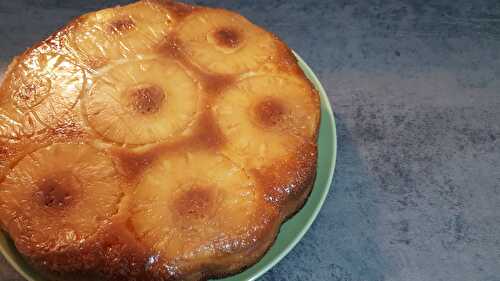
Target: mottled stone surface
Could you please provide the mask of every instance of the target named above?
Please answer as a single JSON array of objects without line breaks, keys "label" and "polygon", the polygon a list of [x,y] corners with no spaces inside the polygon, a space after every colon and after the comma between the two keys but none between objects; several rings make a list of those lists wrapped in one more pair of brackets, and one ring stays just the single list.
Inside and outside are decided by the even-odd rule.
[{"label": "mottled stone surface", "polygon": [[[212,0],[195,3],[232,8],[279,35],[312,66],[327,90],[337,118],[339,145],[337,168],[332,190],[318,219],[302,241],[286,258],[261,279],[268,281],[303,281],[312,280],[355,281],[400,280],[410,281],[437,280],[450,281],[500,281],[500,1],[439,0],[429,1],[360,0],[246,1]],[[4,67],[12,57],[80,13],[115,4],[120,1],[40,0],[9,1],[1,0],[0,5],[0,66]],[[22,280],[0,259],[0,281]]]}]

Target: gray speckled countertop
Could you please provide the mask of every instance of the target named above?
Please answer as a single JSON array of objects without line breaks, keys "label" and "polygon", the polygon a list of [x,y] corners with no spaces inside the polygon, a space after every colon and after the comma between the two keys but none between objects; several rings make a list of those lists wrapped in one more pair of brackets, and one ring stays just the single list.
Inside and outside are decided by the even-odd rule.
[{"label": "gray speckled countertop", "polygon": [[[279,35],[311,65],[326,88],[337,118],[339,150],[336,173],[332,190],[317,220],[300,244],[261,280],[305,281],[309,280],[358,281],[396,280],[413,281],[496,281],[500,280],[500,2],[496,0],[485,1],[451,0],[418,1],[362,0],[247,1],[211,0],[196,3],[231,8]],[[82,12],[113,5],[120,1],[88,0],[30,0],[16,1],[0,0],[0,67],[4,67],[12,57]],[[0,257],[0,281],[21,281],[20,277]]]}]

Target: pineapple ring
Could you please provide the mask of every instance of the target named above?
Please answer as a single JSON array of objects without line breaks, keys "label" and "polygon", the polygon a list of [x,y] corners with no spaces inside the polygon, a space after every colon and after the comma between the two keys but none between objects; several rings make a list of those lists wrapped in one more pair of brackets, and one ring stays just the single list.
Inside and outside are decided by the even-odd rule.
[{"label": "pineapple ring", "polygon": [[84,97],[83,102],[89,125],[105,138],[114,142],[130,144],[143,144],[156,142],[171,137],[187,127],[198,111],[198,103],[201,93],[197,85],[180,65],[173,61],[157,59],[148,60],[132,61],[113,68],[98,78],[88,95]]},{"label": "pineapple ring", "polygon": [[258,216],[259,204],[258,193],[254,182],[239,168],[226,158],[220,155],[208,152],[191,153],[171,155],[165,158],[145,174],[144,178],[139,184],[133,196],[131,223],[139,239],[167,262],[179,265],[184,261],[192,264],[205,263],[217,263],[217,257],[224,256],[223,252],[234,253],[240,252],[250,240],[254,238],[259,227]]},{"label": "pineapple ring", "polygon": [[178,35],[184,51],[186,52],[188,57],[201,67],[213,72],[227,74],[236,74],[255,69],[270,59],[277,51],[272,35],[259,28],[240,15],[231,12],[220,10],[211,9],[209,10],[195,11],[183,21],[178,29]]},{"label": "pineapple ring", "polygon": [[117,204],[121,196],[120,179],[111,161],[95,149],[85,144],[55,144],[40,149],[23,158],[8,174],[0,186],[0,217],[6,228],[15,240],[17,246],[23,254],[36,256],[59,253],[79,247],[105,225],[117,210]]},{"label": "pineapple ring", "polygon": [[319,116],[317,111],[318,101],[308,83],[277,76],[255,76],[243,80],[227,90],[215,103],[212,109],[219,125],[229,141],[228,150],[229,155],[240,163],[258,168],[265,164],[269,164],[272,160],[286,156],[295,151],[304,141],[314,140],[317,129],[317,124]]},{"label": "pineapple ring", "polygon": [[16,115],[14,111],[20,111],[24,114],[31,111],[44,126],[53,127],[59,122],[64,121],[74,108],[85,87],[85,75],[83,69],[76,65],[66,57],[55,53],[45,53],[38,49],[34,49],[29,54],[27,59],[21,62],[13,68],[5,88],[6,93],[10,96],[11,103],[15,108],[12,115]]},{"label": "pineapple ring", "polygon": [[120,7],[101,10],[94,14],[81,17],[75,29],[70,33],[68,44],[69,48],[76,52],[76,56],[86,65],[95,69],[99,68],[106,64],[109,60],[126,59],[152,53],[157,44],[168,34],[173,23],[173,19],[170,12],[165,8],[149,1],[141,1],[131,5]]}]

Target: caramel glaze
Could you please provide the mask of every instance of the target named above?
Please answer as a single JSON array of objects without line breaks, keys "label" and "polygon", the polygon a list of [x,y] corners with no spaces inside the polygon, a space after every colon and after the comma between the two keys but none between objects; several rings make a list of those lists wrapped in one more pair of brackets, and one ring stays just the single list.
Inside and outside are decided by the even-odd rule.
[{"label": "caramel glaze", "polygon": [[[60,268],[52,266],[46,274],[57,280],[65,280],[69,273],[76,280],[95,280],[100,277],[109,280],[172,280],[176,278],[171,271],[164,269],[148,271],[148,267],[156,267],[156,261],[139,242],[127,219],[127,200],[126,195],[118,213],[111,219],[112,223],[101,229],[79,249],[69,249],[63,253],[54,253],[52,257],[43,256],[40,260],[35,256],[30,257],[30,262],[42,272],[47,269],[43,265],[48,259],[55,265],[61,264]],[[222,75],[209,72],[194,64],[185,54],[182,44],[173,32],[157,47],[157,53],[176,60],[190,73],[203,89],[206,94],[197,117],[188,134],[172,142],[158,142],[140,151],[130,150],[131,146],[110,146],[105,150],[114,161],[118,170],[131,190],[147,168],[154,164],[160,155],[199,149],[221,151],[227,143],[226,137],[218,126],[210,108],[213,100],[238,79],[236,75]],[[312,187],[315,177],[317,153],[315,142],[303,142],[303,144],[292,157],[271,163],[266,167],[246,171],[248,175],[256,179],[267,205],[279,209],[281,219],[273,219],[274,215],[269,215],[268,220],[273,222],[262,238],[266,242],[248,250],[248,260],[252,263],[256,262],[270,246],[274,240],[282,221],[291,216],[305,201]],[[92,143],[96,136],[79,118],[74,116],[38,131],[32,135],[7,140],[0,137],[0,183],[8,171],[21,159],[38,148],[60,142]],[[212,196],[202,187],[194,187],[188,191],[186,196],[178,198],[177,210],[180,214],[194,217],[202,215],[211,204]],[[55,181],[48,179],[40,184],[39,201],[47,206],[70,207],[71,197],[62,186],[75,183],[70,179]],[[25,57],[35,50],[41,53],[54,52],[70,55],[65,43],[67,35],[81,19],[76,19],[41,43],[23,53],[20,57]],[[280,72],[305,77],[290,49],[276,38],[278,53],[273,59]],[[155,105],[158,100],[166,97],[153,86],[146,91],[139,92],[135,106],[146,113],[158,110]],[[147,0],[148,3],[162,5],[170,10],[177,19],[182,19],[199,8],[166,0]],[[221,277],[241,271],[245,264],[228,267],[207,267],[201,274],[192,276],[193,280]],[[258,110],[263,122],[271,126],[279,122],[283,109],[271,101]],[[229,29],[217,30],[215,37],[221,45],[232,48],[238,45],[241,39],[238,34]],[[124,18],[112,22],[107,31],[111,33],[124,32],[134,28],[135,24],[130,18]],[[107,62],[104,58],[93,58],[87,64],[92,68],[98,68]],[[0,91],[0,97],[6,94]],[[66,260],[73,261],[69,265]]]},{"label": "caramel glaze", "polygon": [[176,59],[179,62],[187,69],[192,72],[201,85],[201,86],[210,97],[220,93],[235,82],[237,78],[235,75],[226,75],[211,73],[202,69],[191,61],[183,50],[182,42],[178,40],[174,32],[166,38],[160,45],[158,49],[159,53],[167,57]]},{"label": "caramel glaze", "polygon": [[192,134],[173,142],[169,142],[159,143],[150,148],[145,151],[137,152],[131,151],[126,148],[111,148],[110,153],[114,157],[123,176],[132,182],[138,180],[144,171],[153,164],[160,156],[185,151],[200,149],[207,149],[215,151],[219,151],[227,141],[221,130],[215,122],[213,114],[208,110],[203,110],[194,126],[194,131]]},{"label": "caramel glaze", "polygon": [[206,72],[195,65],[190,61],[182,51],[181,43],[173,36],[169,36],[159,45],[158,52],[162,55],[173,58],[179,62],[194,75],[207,95],[205,98],[206,105],[201,107],[199,115],[194,125],[194,132],[190,135],[173,142],[159,143],[148,151],[139,153],[131,152],[126,149],[112,149],[112,154],[117,157],[120,169],[128,179],[137,179],[158,156],[170,153],[196,148],[219,149],[226,143],[225,137],[215,120],[213,115],[209,109],[210,105],[212,99],[235,81],[237,77],[230,75],[223,75]]}]

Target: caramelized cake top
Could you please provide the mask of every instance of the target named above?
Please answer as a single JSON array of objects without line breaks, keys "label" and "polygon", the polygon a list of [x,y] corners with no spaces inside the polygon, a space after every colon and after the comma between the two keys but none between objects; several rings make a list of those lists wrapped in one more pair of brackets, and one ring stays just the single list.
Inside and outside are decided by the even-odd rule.
[{"label": "caramelized cake top", "polygon": [[320,115],[318,94],[304,75],[288,47],[275,36],[233,12],[160,0],[144,0],[125,6],[107,9],[83,15],[13,60],[0,87],[0,225],[13,239],[20,253],[50,280],[202,280],[234,274],[258,261],[272,244],[283,221],[300,209],[311,189],[316,172],[316,142]]}]

